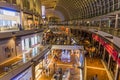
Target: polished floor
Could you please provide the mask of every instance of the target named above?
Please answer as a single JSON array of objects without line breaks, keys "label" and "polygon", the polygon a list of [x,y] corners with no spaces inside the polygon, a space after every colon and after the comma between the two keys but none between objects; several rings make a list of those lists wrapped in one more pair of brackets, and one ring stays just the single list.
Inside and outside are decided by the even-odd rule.
[{"label": "polished floor", "polygon": [[98,77],[97,76],[98,80],[111,80],[108,76],[107,71],[104,66],[101,60],[102,59],[96,58],[91,58],[87,57],[86,60],[86,80],[91,80],[96,74]]},{"label": "polished floor", "polygon": [[[62,68],[63,72],[63,74],[66,70],[70,69],[70,73],[69,80],[80,80],[80,69],[76,67],[78,66],[77,62],[75,58],[76,55],[71,55],[71,62],[63,62],[60,60],[53,59],[49,67],[50,69],[50,73],[48,77],[46,74],[42,74],[42,76],[37,80],[53,80],[54,70],[53,64],[56,63],[55,72],[60,68]],[[75,64],[75,66],[72,65]],[[62,80],[62,79],[61,78],[61,80]]]},{"label": "polished floor", "polygon": [[[70,69],[70,75],[69,80],[80,80],[80,70],[81,69],[77,68],[78,64],[76,60],[76,55],[72,54],[71,57],[71,62],[62,62],[61,60],[57,59],[57,60],[53,58],[50,59],[52,59],[49,67],[50,69],[50,73],[48,77],[46,74],[42,74],[42,76],[37,80],[51,80],[54,74],[54,69],[53,64],[56,63],[57,67],[56,65],[55,71],[59,70],[58,69],[58,68],[62,68],[63,72],[68,69]],[[86,79],[84,80],[91,80],[93,77],[94,76],[97,74],[98,76],[98,80],[113,80],[109,77],[107,76],[110,74],[108,74],[106,69],[102,61],[100,60],[102,59],[96,58],[92,58],[86,57],[85,66],[85,73],[86,77],[85,77]],[[18,57],[13,59],[12,59],[4,63],[0,64],[0,73],[3,73],[4,71],[3,66],[9,66],[17,61],[18,61],[22,58]],[[77,64],[76,65],[74,68],[73,64]]]},{"label": "polished floor", "polygon": [[[108,78],[109,73],[108,75],[107,71],[104,66],[101,60],[101,59],[96,58],[92,58],[92,59],[88,57],[87,56],[85,63],[86,61],[85,65],[86,63],[85,70],[86,73],[85,74],[85,77],[86,75],[85,80],[92,80],[95,75],[97,74],[98,78],[97,76],[98,80],[112,80],[109,76]],[[77,63],[75,58],[76,57],[72,55],[71,58],[72,56],[72,62],[68,63],[64,63],[59,60],[57,61],[53,60],[53,62],[50,66],[51,70],[51,72],[49,76],[44,75],[43,74],[39,80],[53,80],[51,79],[54,73],[53,64],[55,61],[57,64],[57,66],[56,71],[58,68],[62,68],[64,70],[69,69],[67,68],[71,69],[71,72],[69,80],[80,80],[80,72],[78,68],[74,68],[72,64],[75,63]]]}]

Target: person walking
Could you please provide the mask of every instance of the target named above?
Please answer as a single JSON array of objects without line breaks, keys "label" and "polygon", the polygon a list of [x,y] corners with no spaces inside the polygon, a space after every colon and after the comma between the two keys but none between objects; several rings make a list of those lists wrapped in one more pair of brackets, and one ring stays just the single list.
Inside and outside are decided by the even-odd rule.
[{"label": "person walking", "polygon": [[93,78],[92,80],[98,80],[98,78],[97,73]]}]

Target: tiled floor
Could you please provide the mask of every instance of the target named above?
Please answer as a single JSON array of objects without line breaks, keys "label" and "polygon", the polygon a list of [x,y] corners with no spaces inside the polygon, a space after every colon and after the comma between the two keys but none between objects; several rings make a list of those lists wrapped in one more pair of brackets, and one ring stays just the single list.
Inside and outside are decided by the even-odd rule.
[{"label": "tiled floor", "polygon": [[96,58],[92,59],[88,57],[86,59],[86,80],[92,80],[93,76],[95,76],[97,73],[98,79],[99,80],[109,80],[108,75],[101,61],[101,60]]}]

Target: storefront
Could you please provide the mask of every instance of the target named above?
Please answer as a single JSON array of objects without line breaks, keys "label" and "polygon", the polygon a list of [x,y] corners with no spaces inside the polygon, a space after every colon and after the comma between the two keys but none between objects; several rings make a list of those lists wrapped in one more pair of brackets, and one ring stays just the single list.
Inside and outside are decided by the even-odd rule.
[{"label": "storefront", "polygon": [[[117,66],[118,62],[117,64],[118,60],[117,62],[118,58],[118,52],[115,48],[114,46],[109,43],[105,42],[103,39],[98,36],[94,34],[92,36],[94,40],[98,41],[101,45],[100,46],[100,54],[102,51],[103,55],[103,58],[105,63],[108,68],[108,69],[110,72],[114,80],[115,76],[116,77],[117,70]],[[104,52],[104,50],[105,50],[105,51]]]},{"label": "storefront", "polygon": [[42,44],[43,34],[44,33],[37,33],[37,40],[39,44]]},{"label": "storefront", "polygon": [[24,23],[23,21],[24,25],[24,28],[27,29],[32,29],[34,25],[33,22],[33,15],[31,14],[24,13],[24,17],[23,15],[24,19]]},{"label": "storefront", "polygon": [[30,67],[28,68],[15,76],[16,77],[14,77],[10,80],[33,80],[32,73],[32,67]]},{"label": "storefront", "polygon": [[16,57],[15,47],[16,43],[15,45],[15,40],[12,38],[4,40],[0,40],[0,53],[3,53],[1,54],[0,55],[0,63],[5,61],[9,59],[11,59],[15,57]]},{"label": "storefront", "polygon": [[19,12],[7,9],[0,9],[0,31],[11,30],[18,30],[18,24],[22,24],[20,22],[20,13]]},{"label": "storefront", "polygon": [[37,16],[35,16],[34,25],[35,23],[35,28],[39,28],[39,25],[38,27],[39,23],[39,17]]},{"label": "storefront", "polygon": [[38,43],[39,45],[38,40],[38,35],[33,34],[35,35],[26,36],[22,37],[22,41],[21,42],[22,46],[23,58],[23,62],[27,62],[25,61],[28,60],[35,56],[39,53],[39,48],[38,50],[39,46]]},{"label": "storefront", "polygon": [[112,58],[110,60],[110,65],[109,69],[113,77],[115,77],[115,74],[117,69],[117,65],[116,61]]},{"label": "storefront", "polygon": [[35,66],[35,80],[39,79],[41,76],[43,68],[43,61],[39,61],[41,62]]},{"label": "storefront", "polygon": [[119,71],[118,80],[120,80],[120,69]]},{"label": "storefront", "polygon": [[43,68],[46,69],[47,69],[50,64],[52,56],[52,55],[49,50],[45,55],[43,61]]},{"label": "storefront", "polygon": [[51,56],[52,54],[51,55],[49,50],[44,57],[44,59],[41,59],[37,65],[35,67],[35,80],[39,79],[40,78],[43,71],[44,70],[48,68],[50,66],[52,58]]},{"label": "storefront", "polygon": [[105,52],[104,61],[106,65],[107,66],[108,66],[109,54],[105,49]]}]

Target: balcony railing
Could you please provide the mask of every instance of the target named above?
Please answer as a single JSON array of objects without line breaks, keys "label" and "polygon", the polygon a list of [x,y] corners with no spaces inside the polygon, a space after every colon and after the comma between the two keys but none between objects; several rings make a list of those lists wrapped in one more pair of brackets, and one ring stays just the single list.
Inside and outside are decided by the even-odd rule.
[{"label": "balcony railing", "polygon": [[78,29],[82,29],[86,30],[93,29],[105,32],[115,36],[120,37],[120,28],[116,28],[104,27],[96,27],[88,26],[90,27],[82,26],[70,26],[70,28],[72,28],[76,29],[74,28]]}]

